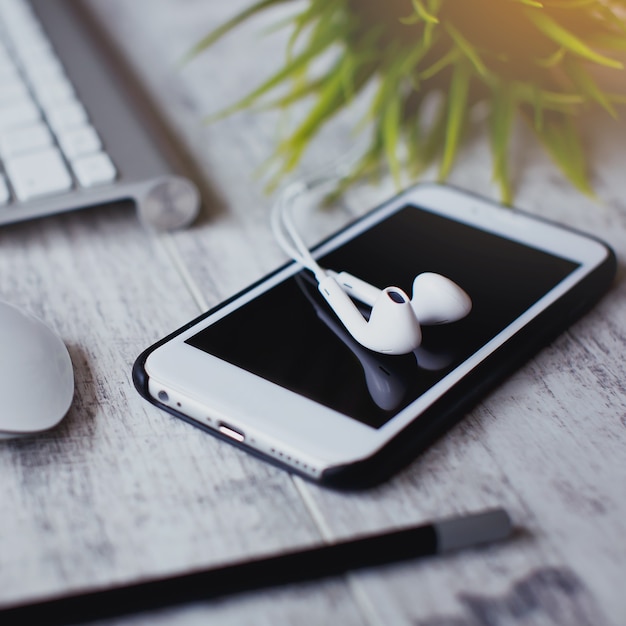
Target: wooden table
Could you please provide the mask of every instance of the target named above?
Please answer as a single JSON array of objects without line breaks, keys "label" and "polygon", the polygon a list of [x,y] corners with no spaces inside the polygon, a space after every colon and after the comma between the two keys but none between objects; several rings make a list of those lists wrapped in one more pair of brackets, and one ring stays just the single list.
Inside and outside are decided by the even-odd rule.
[{"label": "wooden table", "polygon": [[[545,625],[622,625],[626,623],[626,287],[622,263],[626,244],[626,127],[591,117],[585,132],[599,202],[586,198],[567,185],[538,147],[519,128],[515,138],[516,203],[522,208],[600,236],[614,246],[621,264],[615,286],[596,308],[494,391],[433,447],[388,483],[367,492],[341,493],[315,486],[258,460],[154,408],[139,397],[130,381],[133,361],[146,346],[285,262],[268,228],[269,197],[255,173],[273,149],[278,118],[273,114],[246,112],[206,127],[201,118],[234,100],[279,63],[286,34],[260,35],[278,17],[267,15],[244,27],[182,70],[176,63],[193,42],[248,1],[91,0],[184,148],[193,156],[205,187],[205,209],[193,229],[160,235],[142,228],[130,206],[105,207],[7,227],[0,231],[1,296],[45,318],[66,341],[75,367],[76,393],[73,408],[59,428],[36,438],[1,442],[0,604],[83,588],[132,581],[424,521],[436,517],[500,505],[507,506],[521,531],[512,542],[451,556],[390,566],[331,580],[254,593],[117,620],[118,624],[296,624]],[[494,197],[487,141],[480,134],[466,145],[450,180],[454,185]],[[377,186],[355,189],[337,211],[309,217],[311,242],[376,204],[394,190],[389,180]],[[349,148],[351,115],[344,115],[316,142],[301,169],[302,175]]]}]

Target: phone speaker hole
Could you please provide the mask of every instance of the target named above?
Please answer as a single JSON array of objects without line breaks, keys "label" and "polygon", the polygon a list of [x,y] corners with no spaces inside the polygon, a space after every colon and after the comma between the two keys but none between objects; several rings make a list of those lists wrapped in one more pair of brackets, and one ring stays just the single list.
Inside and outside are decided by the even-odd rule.
[{"label": "phone speaker hole", "polygon": [[312,466],[306,463],[302,462],[295,458],[272,447],[267,450],[271,455],[292,466],[303,470],[310,474],[315,476],[319,475],[319,470],[317,470]]}]

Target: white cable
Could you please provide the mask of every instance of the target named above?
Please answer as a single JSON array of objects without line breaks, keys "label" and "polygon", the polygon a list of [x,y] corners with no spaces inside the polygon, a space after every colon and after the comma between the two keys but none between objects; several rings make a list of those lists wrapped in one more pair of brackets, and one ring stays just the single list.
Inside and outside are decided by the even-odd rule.
[{"label": "white cable", "polygon": [[327,273],[317,262],[312,255],[309,248],[304,242],[299,233],[293,217],[293,209],[298,199],[301,195],[327,183],[341,180],[347,173],[349,166],[345,161],[336,167],[335,173],[327,175],[321,175],[307,182],[297,181],[287,186],[280,194],[272,209],[270,218],[272,231],[278,243],[285,253],[297,262],[314,273],[318,281],[326,277]]},{"label": "white cable", "polygon": [[[307,262],[307,266],[312,269],[317,273],[321,269],[313,257],[308,247],[304,242],[299,234],[298,230],[294,221],[292,211],[298,196],[295,196],[291,203],[283,202],[282,209],[283,224],[286,232],[295,245],[301,256]],[[302,191],[297,195],[302,195]]]},{"label": "white cable", "polygon": [[274,236],[285,253],[315,274],[318,281],[326,277],[326,273],[314,259],[309,249],[303,241],[298,232],[291,213],[297,199],[305,192],[310,190],[311,186],[299,181],[290,185],[283,191],[272,209],[271,218],[271,224]]},{"label": "white cable", "polygon": [[304,244],[299,236],[295,227],[291,223],[291,229],[287,228],[286,222],[289,218],[287,216],[295,201],[307,188],[305,184],[301,182],[297,182],[287,187],[283,192],[274,206],[271,215],[271,224],[273,232],[277,241],[285,253],[318,276],[320,272],[323,276],[323,271],[313,258],[308,249]]}]

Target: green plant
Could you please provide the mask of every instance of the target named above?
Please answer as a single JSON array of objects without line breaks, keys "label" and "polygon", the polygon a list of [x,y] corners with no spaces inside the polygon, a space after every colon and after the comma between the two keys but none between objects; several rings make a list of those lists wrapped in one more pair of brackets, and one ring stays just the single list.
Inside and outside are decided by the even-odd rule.
[{"label": "green plant", "polygon": [[[577,121],[589,107],[600,107],[617,119],[617,106],[626,103],[626,73],[618,55],[626,51],[626,0],[307,0],[287,22],[292,28],[284,66],[240,101],[218,114],[227,115],[259,103],[285,108],[301,100],[310,99],[308,114],[277,147],[281,176],[295,168],[307,146],[324,124],[371,84],[375,84],[367,115],[357,126],[371,130],[369,147],[353,168],[349,181],[388,168],[399,185],[402,170],[414,177],[434,161],[438,160],[441,181],[449,175],[464,133],[470,123],[469,112],[479,101],[488,103],[490,140],[493,157],[493,175],[507,204],[512,200],[508,155],[513,117],[521,115],[571,182],[583,192],[592,193]],[[261,0],[208,35],[191,52],[197,55],[249,17],[292,0]],[[621,89],[602,88],[594,75],[594,68],[608,69]],[[440,94],[435,118],[424,124],[424,100],[432,93]],[[316,74],[313,65],[324,54],[333,58],[325,71]],[[270,93],[280,94],[267,103]]]}]

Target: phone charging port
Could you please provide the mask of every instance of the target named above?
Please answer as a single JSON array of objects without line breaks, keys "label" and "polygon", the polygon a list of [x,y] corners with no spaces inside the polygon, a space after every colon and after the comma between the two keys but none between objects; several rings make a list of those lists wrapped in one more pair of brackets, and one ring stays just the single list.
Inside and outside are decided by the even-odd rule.
[{"label": "phone charging port", "polygon": [[243,442],[245,438],[244,434],[229,426],[223,423],[219,423],[218,428],[219,432],[232,439],[238,442]]}]

